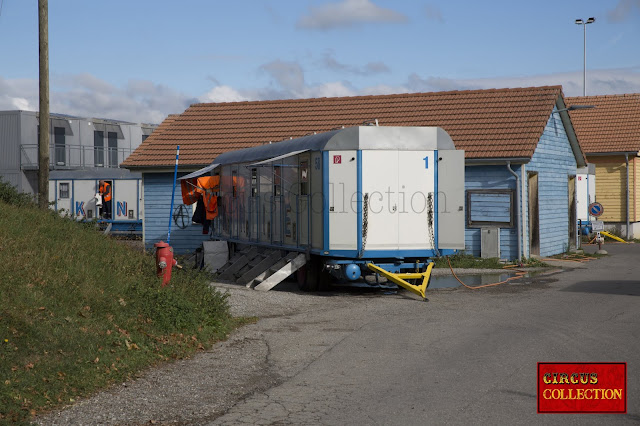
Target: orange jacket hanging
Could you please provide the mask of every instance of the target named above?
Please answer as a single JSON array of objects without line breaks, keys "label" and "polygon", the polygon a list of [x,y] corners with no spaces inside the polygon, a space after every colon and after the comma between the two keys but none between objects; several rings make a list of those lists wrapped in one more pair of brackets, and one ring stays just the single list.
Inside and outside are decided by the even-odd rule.
[{"label": "orange jacket hanging", "polygon": [[183,180],[181,182],[181,188],[183,203],[186,205],[190,205],[196,202],[202,196],[206,212],[206,218],[209,220],[214,219],[217,215],[217,194],[219,191],[220,176],[204,176],[201,177]]}]

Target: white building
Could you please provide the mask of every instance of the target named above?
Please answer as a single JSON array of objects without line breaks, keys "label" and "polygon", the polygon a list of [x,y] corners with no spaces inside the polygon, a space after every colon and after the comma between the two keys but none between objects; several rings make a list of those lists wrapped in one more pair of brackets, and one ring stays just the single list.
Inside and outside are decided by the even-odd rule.
[{"label": "white building", "polygon": [[[134,123],[116,120],[77,117],[59,114],[51,114],[49,127],[50,137],[50,157],[49,164],[50,170],[82,171],[85,176],[88,171],[94,170],[97,176],[106,168],[117,168],[146,138],[158,126],[151,124]],[[21,191],[35,194],[38,190],[38,148],[39,120],[37,111],[0,111],[0,176],[15,186]]]}]

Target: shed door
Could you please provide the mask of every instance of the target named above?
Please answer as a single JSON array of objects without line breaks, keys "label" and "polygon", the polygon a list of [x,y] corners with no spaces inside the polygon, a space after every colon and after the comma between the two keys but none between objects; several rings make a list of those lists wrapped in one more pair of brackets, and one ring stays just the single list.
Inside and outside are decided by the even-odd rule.
[{"label": "shed door", "polygon": [[529,201],[529,230],[530,252],[530,256],[539,256],[540,254],[539,207],[538,200],[538,173],[528,173]]},{"label": "shed door", "polygon": [[568,228],[569,236],[569,242],[571,247],[575,247],[576,239],[576,228],[577,224],[576,211],[576,176],[569,176],[568,181],[568,192],[569,210],[568,214],[569,220]]}]

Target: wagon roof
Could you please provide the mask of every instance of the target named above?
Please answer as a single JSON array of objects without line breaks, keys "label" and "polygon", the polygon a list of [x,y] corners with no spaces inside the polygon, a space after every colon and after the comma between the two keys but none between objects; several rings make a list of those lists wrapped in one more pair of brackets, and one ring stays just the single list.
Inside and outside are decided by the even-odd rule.
[{"label": "wagon roof", "polygon": [[636,152],[640,151],[640,93],[632,94],[578,97],[566,97],[566,103],[570,105],[582,104],[595,106],[595,108],[577,111],[570,113],[574,129],[586,154],[595,153]]},{"label": "wagon roof", "polygon": [[358,126],[377,120],[380,126],[439,126],[450,135],[458,149],[463,149],[467,159],[496,159],[531,158],[554,107],[565,107],[561,86],[538,87],[438,92],[326,98],[194,104],[181,114],[169,117],[127,159],[122,165],[128,168],[144,168],[173,167],[176,145],[180,145],[180,165],[186,168],[208,165],[224,152],[261,145],[342,127]]}]

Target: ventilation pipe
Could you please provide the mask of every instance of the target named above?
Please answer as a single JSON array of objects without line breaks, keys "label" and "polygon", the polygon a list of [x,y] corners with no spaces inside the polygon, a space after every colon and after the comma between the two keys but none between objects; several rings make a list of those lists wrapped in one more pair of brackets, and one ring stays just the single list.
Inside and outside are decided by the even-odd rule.
[{"label": "ventilation pipe", "polygon": [[520,202],[520,179],[518,175],[511,167],[511,162],[507,160],[507,167],[510,173],[515,177],[516,181],[516,211],[515,216],[517,223],[518,247],[518,263],[521,263],[522,257],[522,224],[519,218]]}]

